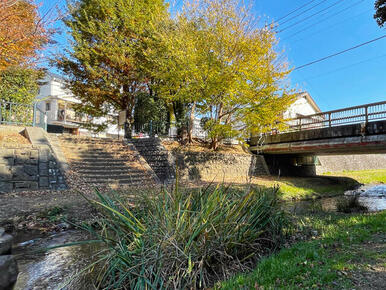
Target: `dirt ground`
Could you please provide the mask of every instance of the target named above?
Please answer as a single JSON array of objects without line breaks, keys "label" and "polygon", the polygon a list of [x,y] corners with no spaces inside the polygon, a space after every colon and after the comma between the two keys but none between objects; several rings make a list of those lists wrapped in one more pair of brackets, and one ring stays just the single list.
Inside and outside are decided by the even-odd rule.
[{"label": "dirt ground", "polygon": [[21,134],[13,131],[0,130],[0,145],[13,144],[31,144],[27,138]]},{"label": "dirt ground", "polygon": [[[46,190],[4,193],[6,194],[0,194],[0,227],[7,227],[9,231],[20,230],[35,230],[48,231],[64,220],[68,220],[75,223],[95,219],[95,210],[86,198],[93,200],[97,199],[96,192],[106,193],[115,192],[119,194],[123,194],[129,198],[131,193],[137,192],[139,188],[132,188],[96,187],[84,183],[74,172],[70,171],[66,175],[66,180],[69,187],[67,190],[56,191]],[[50,212],[54,212],[59,210],[61,214],[57,216],[53,216]],[[139,190],[150,190],[147,188],[142,188]]]},{"label": "dirt ground", "polygon": [[357,247],[352,249],[353,253],[357,253],[356,258],[352,263],[356,265],[356,269],[349,272],[350,278],[357,289],[385,289],[386,281],[386,233],[380,233],[375,235],[369,240]]}]

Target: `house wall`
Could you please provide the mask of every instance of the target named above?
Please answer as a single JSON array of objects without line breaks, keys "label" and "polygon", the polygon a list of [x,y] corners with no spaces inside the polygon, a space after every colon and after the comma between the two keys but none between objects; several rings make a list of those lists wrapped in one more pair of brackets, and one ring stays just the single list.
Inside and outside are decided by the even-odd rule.
[{"label": "house wall", "polygon": [[305,96],[296,100],[288,109],[284,114],[284,118],[295,118],[299,116],[296,114],[307,115],[312,115],[318,113],[315,109],[308,101],[306,97]]}]

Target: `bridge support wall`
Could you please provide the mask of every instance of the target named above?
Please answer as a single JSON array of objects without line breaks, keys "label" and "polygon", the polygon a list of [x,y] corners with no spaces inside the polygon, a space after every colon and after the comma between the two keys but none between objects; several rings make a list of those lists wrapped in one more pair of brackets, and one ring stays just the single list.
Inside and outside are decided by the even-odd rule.
[{"label": "bridge support wall", "polygon": [[264,155],[265,159],[271,175],[276,176],[315,176],[317,172],[316,167],[317,163],[317,159],[315,155],[296,155],[293,154],[289,155]]}]

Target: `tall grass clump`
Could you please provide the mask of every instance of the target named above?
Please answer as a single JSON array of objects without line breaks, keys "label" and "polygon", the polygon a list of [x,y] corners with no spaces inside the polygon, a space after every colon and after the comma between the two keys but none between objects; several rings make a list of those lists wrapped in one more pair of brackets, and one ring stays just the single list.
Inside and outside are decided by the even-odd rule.
[{"label": "tall grass clump", "polygon": [[102,215],[99,220],[101,231],[89,230],[105,244],[105,248],[100,257],[101,264],[98,283],[101,288],[116,289],[198,289],[212,286],[216,281],[226,279],[236,272],[252,269],[257,259],[277,247],[282,239],[282,228],[285,221],[284,215],[277,205],[277,189],[239,191],[224,187],[208,187],[204,189],[183,191],[177,187],[173,190],[162,189],[161,194],[139,198],[135,207],[128,207],[120,199],[98,193],[98,200],[92,201]]}]

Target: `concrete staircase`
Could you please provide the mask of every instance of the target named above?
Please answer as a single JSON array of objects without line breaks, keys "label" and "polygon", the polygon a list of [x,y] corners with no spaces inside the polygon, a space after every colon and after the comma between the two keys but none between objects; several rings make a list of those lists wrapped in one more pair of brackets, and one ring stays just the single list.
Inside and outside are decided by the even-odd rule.
[{"label": "concrete staircase", "polygon": [[139,186],[155,184],[156,180],[155,174],[140,156],[133,146],[126,145],[122,141],[111,139],[106,139],[74,136],[70,135],[63,135],[58,138],[64,154],[72,170],[86,183],[99,186],[106,185],[126,185]]},{"label": "concrete staircase", "polygon": [[175,174],[173,169],[168,160],[168,151],[163,147],[159,138],[141,138],[139,139],[131,139],[130,141],[136,148],[141,155],[147,162],[156,174],[162,183],[167,183],[171,181],[175,178]]}]

